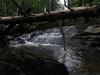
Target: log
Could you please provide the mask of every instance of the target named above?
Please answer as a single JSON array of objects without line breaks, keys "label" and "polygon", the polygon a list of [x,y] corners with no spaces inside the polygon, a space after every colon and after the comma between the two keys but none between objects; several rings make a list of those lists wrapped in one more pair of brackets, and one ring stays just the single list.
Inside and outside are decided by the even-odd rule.
[{"label": "log", "polygon": [[0,24],[11,24],[11,23],[15,24],[19,24],[22,23],[20,24],[27,23],[37,22],[50,21],[51,20],[52,21],[66,19],[71,18],[86,17],[96,17],[100,16],[99,12],[100,14],[100,7],[98,6],[87,7],[89,6],[86,7],[81,7],[71,8],[74,10],[70,11],[72,10],[65,10],[57,11],[49,12],[52,14],[49,14],[45,15],[44,13],[34,14],[33,14],[30,16],[15,16],[1,17],[0,20]]}]

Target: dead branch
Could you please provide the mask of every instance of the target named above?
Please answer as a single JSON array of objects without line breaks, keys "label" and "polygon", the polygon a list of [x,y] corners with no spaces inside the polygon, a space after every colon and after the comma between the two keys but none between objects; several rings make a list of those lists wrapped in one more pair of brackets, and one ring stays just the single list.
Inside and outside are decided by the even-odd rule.
[{"label": "dead branch", "polygon": [[99,12],[100,14],[100,7],[98,6],[93,6],[91,7],[79,7],[73,8],[73,11],[69,10],[55,11],[51,12],[50,11],[51,15],[47,14],[46,16],[44,13],[37,14],[33,14],[30,16],[25,17],[23,16],[15,16],[1,17],[0,20],[0,24],[12,24],[10,23],[17,24],[27,23],[38,22],[48,21],[52,20],[50,21],[54,20],[52,21],[66,19],[71,18],[86,17],[96,17],[100,16]]}]

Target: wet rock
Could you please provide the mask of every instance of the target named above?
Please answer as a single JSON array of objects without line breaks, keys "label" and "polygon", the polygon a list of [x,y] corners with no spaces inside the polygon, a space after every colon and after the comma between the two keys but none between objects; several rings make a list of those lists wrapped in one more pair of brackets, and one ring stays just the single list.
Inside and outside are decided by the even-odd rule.
[{"label": "wet rock", "polygon": [[73,37],[76,38],[81,39],[79,38],[84,39],[89,39],[87,38],[91,39],[89,38],[94,39],[98,38],[96,39],[100,38],[100,26],[88,26],[84,31],[84,32],[78,34]]},{"label": "wet rock", "polygon": [[96,26],[88,26],[84,31],[84,32],[91,33],[100,33],[100,26],[94,25]]},{"label": "wet rock", "polygon": [[98,25],[94,26],[90,26],[85,29],[83,33],[78,34],[73,37],[73,38],[78,39],[80,39],[82,45],[85,45],[83,46],[96,50],[94,51],[99,50],[100,52],[99,48],[100,44],[100,26],[96,26]]},{"label": "wet rock", "polygon": [[31,54],[26,53],[28,52],[22,51],[14,51],[13,49],[13,52],[10,48],[10,50],[5,49],[7,50],[2,49],[1,51],[0,49],[0,75],[69,75],[68,72],[68,71],[64,64],[60,63],[57,61],[53,59],[53,60],[41,58],[42,57],[35,56]]}]

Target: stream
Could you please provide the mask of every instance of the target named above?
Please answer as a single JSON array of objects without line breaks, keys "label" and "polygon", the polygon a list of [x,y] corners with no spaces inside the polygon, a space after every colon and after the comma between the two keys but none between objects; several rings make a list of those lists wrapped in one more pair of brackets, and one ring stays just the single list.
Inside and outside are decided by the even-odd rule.
[{"label": "stream", "polygon": [[[99,50],[100,48],[96,46],[97,47],[95,48],[91,45],[91,40],[78,39],[74,38],[73,37],[80,32],[79,31],[77,28],[78,27],[72,26],[67,26],[65,27],[64,28],[65,39],[66,45],[66,51],[64,50],[63,45],[63,38],[62,36],[59,28],[54,28],[42,31],[43,32],[39,31],[28,34],[25,34],[19,37],[18,37],[10,42],[10,47],[11,47],[17,50],[27,50],[25,51],[35,54],[33,55],[37,55],[39,56],[52,58],[59,61],[60,62],[64,63],[68,69],[70,75],[100,75],[100,63],[99,59],[100,61],[99,55],[100,57]],[[97,49],[98,52],[95,52],[95,50],[96,49]]]}]

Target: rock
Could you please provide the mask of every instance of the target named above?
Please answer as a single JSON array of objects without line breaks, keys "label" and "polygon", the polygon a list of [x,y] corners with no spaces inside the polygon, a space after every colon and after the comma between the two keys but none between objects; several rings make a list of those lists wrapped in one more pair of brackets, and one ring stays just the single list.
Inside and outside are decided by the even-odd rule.
[{"label": "rock", "polygon": [[98,38],[96,39],[100,38],[100,26],[88,26],[84,31],[84,32],[77,34],[72,38],[76,38],[81,39],[79,38],[84,39],[89,39],[87,38],[91,39],[89,38],[94,39]]},{"label": "rock", "polygon": [[64,64],[60,63],[57,61],[53,59],[53,60],[41,58],[42,57],[38,57],[31,54],[29,54],[24,51],[19,51],[21,52],[9,49],[8,50],[4,49],[0,49],[0,75],[69,75],[68,72],[68,71]]},{"label": "rock", "polygon": [[84,32],[93,33],[100,33],[100,26],[88,26],[84,31]]},{"label": "rock", "polygon": [[92,32],[90,31],[94,28],[91,26],[87,27],[84,31],[85,32]]}]

